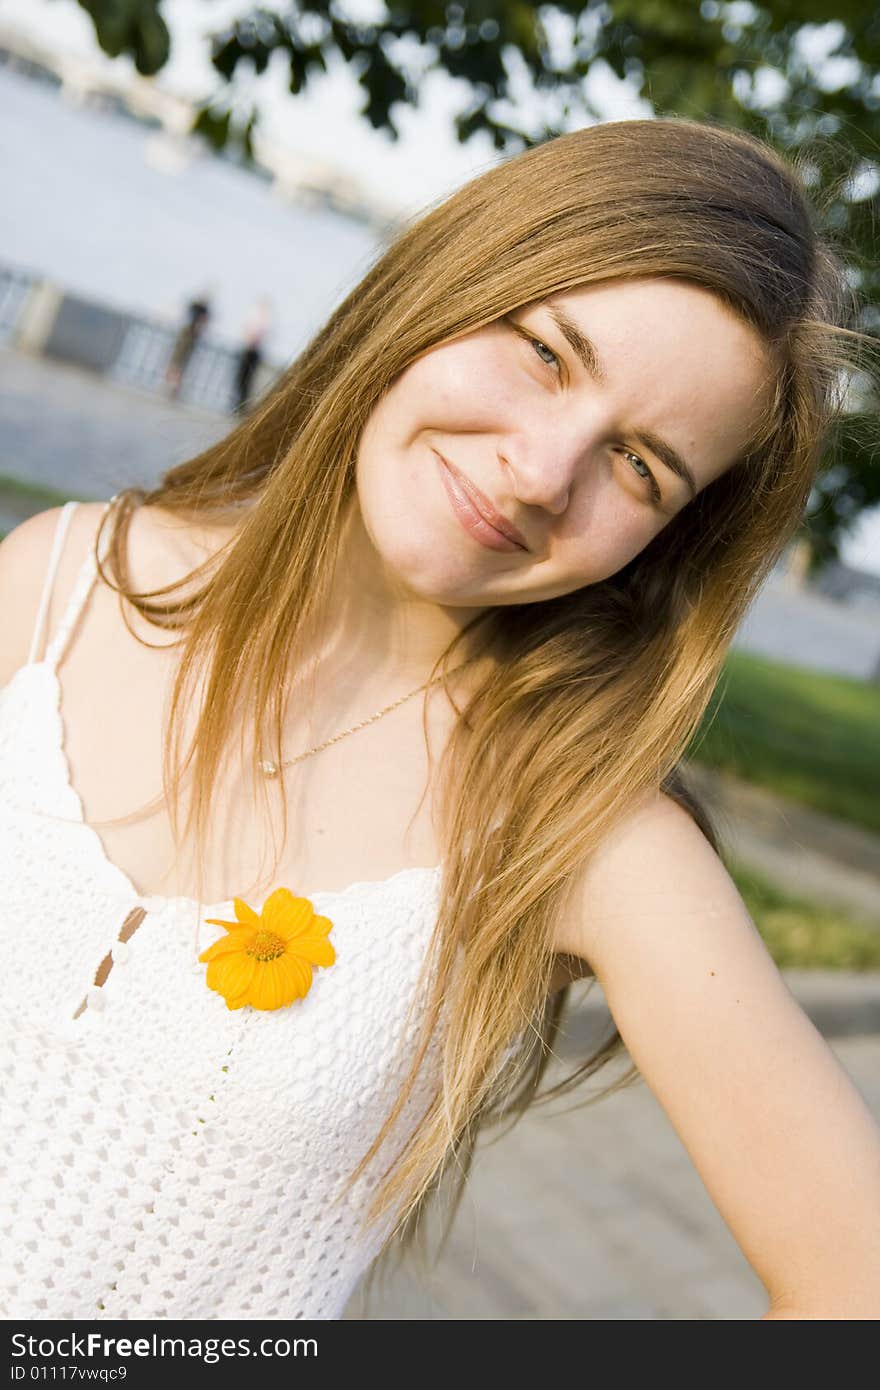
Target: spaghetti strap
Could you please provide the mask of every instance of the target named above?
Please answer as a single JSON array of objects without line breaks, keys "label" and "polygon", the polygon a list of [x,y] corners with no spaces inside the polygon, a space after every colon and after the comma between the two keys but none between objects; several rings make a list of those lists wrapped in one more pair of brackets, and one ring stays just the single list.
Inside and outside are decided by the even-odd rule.
[{"label": "spaghetti strap", "polygon": [[77,505],[77,501],[69,501],[63,505],[57,521],[48,565],[34,627],[28,658],[28,665],[36,661],[46,621],[51,595],[64,542],[73,513]]},{"label": "spaghetti strap", "polygon": [[[97,571],[94,547],[91,544],[79,572],[57,630],[47,646],[44,657],[44,663],[54,670],[63,656],[72,632],[85,606],[97,578]],[[106,504],[105,513],[113,504],[114,498]],[[67,503],[67,507],[74,507],[76,503]],[[57,556],[54,561],[57,567]]]}]

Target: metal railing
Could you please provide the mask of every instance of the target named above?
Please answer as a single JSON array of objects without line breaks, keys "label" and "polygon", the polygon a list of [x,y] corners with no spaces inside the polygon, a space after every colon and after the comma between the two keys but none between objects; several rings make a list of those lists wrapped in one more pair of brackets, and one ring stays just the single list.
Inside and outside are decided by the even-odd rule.
[{"label": "metal railing", "polygon": [[[20,268],[0,265],[0,347],[40,352],[102,372],[108,379],[169,398],[170,389],[166,381],[166,372],[180,327],[137,313],[114,310],[71,294],[47,282],[42,276]],[[182,403],[218,413],[228,413],[234,408],[238,350],[205,334],[198,341],[184,369],[176,399]],[[261,362],[252,388],[258,398],[282,370],[277,364]],[[58,323],[66,325],[59,341]],[[34,332],[33,321],[35,315],[39,325]]]},{"label": "metal railing", "polygon": [[[177,335],[178,329],[144,317],[128,315],[130,322],[117,358],[108,374],[112,379],[146,390],[167,394],[165,374]],[[232,409],[237,352],[204,336],[197,344],[184,370],[177,398],[182,402],[218,412],[226,412]]]},{"label": "metal railing", "polygon": [[38,277],[25,271],[0,266],[0,345],[6,346],[13,342],[21,317],[25,305],[33,287],[38,282]]}]

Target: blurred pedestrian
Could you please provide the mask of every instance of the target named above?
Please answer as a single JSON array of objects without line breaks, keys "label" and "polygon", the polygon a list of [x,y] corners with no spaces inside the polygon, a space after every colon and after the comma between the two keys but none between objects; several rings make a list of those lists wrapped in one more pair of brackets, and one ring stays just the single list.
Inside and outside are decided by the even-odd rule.
[{"label": "blurred pedestrian", "polygon": [[263,359],[263,345],[271,323],[271,305],[269,299],[264,296],[257,301],[246,322],[243,334],[242,346],[236,361],[233,404],[233,412],[238,413],[246,413],[252,392],[253,381],[258,367]]},{"label": "blurred pedestrian", "polygon": [[165,380],[170,397],[175,400],[179,397],[184,373],[201,336],[211,317],[211,298],[207,293],[196,297],[187,305],[186,318],[175,339],[165,374]]}]

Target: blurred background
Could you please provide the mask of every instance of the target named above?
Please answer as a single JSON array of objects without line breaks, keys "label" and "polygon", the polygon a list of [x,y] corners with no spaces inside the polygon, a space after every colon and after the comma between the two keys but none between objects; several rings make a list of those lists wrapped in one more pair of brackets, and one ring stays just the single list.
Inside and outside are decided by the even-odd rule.
[{"label": "blurred background", "polygon": [[[798,162],[864,298],[862,329],[875,336],[880,322],[876,221],[880,168],[880,20],[865,1],[605,0],[583,4],[308,3],[255,5],[239,0],[7,0],[0,4],[0,164],[5,210],[0,223],[0,535],[31,514],[70,498],[107,498],[122,485],[153,485],[162,472],[226,432],[316,331],[401,225],[492,164],[552,135],[600,120],[671,114],[723,121],[768,137]],[[880,501],[875,388],[867,377],[852,378],[848,414],[800,531],[743,623],[688,765],[714,811],[734,879],[790,987],[880,1115]],[[539,1106],[500,1143],[485,1140],[451,1241],[433,1269],[393,1268],[370,1294],[357,1291],[348,1318],[755,1318],[766,1296],[700,1183],[670,1124],[642,1082],[595,1107]],[[562,1075],[608,1025],[598,987],[576,986],[556,1067]]]}]

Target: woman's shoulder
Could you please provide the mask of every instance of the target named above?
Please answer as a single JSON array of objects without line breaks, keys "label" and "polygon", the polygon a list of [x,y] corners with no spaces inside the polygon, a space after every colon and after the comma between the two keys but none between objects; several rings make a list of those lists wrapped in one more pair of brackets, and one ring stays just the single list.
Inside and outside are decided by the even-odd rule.
[{"label": "woman's shoulder", "polygon": [[[27,661],[63,507],[57,506],[37,513],[18,524],[0,542],[0,607],[5,615],[3,641],[0,647],[0,686],[4,685],[15,670]],[[93,534],[103,507],[102,503],[79,503],[73,512],[55,573],[45,631],[51,632],[58,619],[58,600],[61,593],[69,594],[85,552],[82,537],[87,531]]]},{"label": "woman's shoulder", "polygon": [[[59,505],[36,514],[12,529],[0,543],[0,608],[5,614],[3,642],[0,646],[0,687],[27,661],[62,509]],[[147,591],[185,578],[231,535],[231,528],[196,526],[159,507],[143,505],[133,511],[127,534],[125,557],[129,581],[134,590]],[[45,632],[49,635],[56,630],[87,555],[93,549],[99,525],[108,506],[107,502],[79,502],[73,510],[63,544],[49,598]]]},{"label": "woman's shoulder", "polygon": [[596,974],[613,969],[617,955],[630,947],[637,949],[642,935],[648,943],[665,921],[686,912],[691,919],[723,902],[723,910],[739,918],[744,908],[721,857],[700,823],[701,817],[683,798],[658,788],[646,792],[632,804],[575,873],[564,907],[557,938],[557,948],[587,961]]}]

